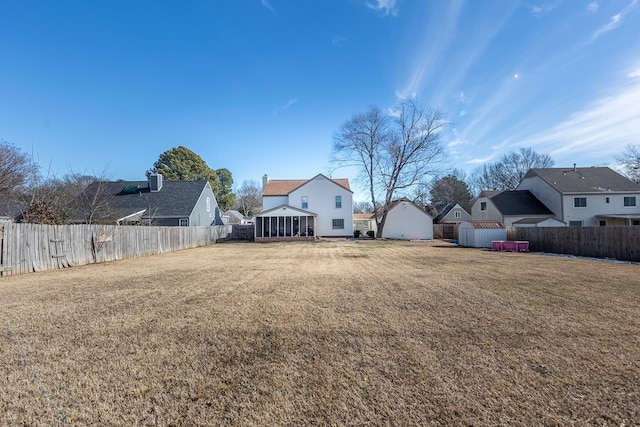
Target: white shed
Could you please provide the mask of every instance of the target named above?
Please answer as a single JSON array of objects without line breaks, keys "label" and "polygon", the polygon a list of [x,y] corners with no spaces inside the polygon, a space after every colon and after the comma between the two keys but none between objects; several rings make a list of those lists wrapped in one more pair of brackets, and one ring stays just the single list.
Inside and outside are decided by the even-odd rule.
[{"label": "white shed", "polygon": [[563,227],[567,225],[565,223],[554,218],[526,218],[513,222],[512,226],[515,227]]},{"label": "white shed", "polygon": [[425,210],[406,198],[403,198],[393,202],[387,214],[382,237],[385,238],[407,240],[429,240],[433,239],[433,221],[431,217]]},{"label": "white shed", "polygon": [[507,240],[507,231],[505,226],[502,222],[486,221],[471,221],[469,222],[462,222],[459,226],[458,232],[459,234],[459,245],[469,247],[481,247],[492,248],[492,241],[502,241]]}]

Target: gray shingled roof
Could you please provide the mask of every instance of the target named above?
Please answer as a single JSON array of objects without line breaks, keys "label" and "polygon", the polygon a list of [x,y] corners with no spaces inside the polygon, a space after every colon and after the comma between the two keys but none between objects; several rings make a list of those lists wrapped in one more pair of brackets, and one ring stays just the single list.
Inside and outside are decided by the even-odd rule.
[{"label": "gray shingled roof", "polygon": [[536,176],[538,176],[561,193],[590,193],[613,192],[640,192],[640,185],[636,184],[608,167],[590,167],[586,168],[554,168],[532,169],[527,172],[524,179]]},{"label": "gray shingled roof", "polygon": [[0,199],[0,216],[4,216],[9,217],[14,219],[18,217],[23,213],[23,209],[21,205],[17,201],[13,199]]},{"label": "gray shingled roof", "polygon": [[[112,205],[119,212],[120,218],[142,210],[151,208],[154,216],[163,218],[176,217],[184,218],[190,216],[207,183],[207,180],[189,181],[171,181],[165,180],[159,192],[151,192],[148,181],[128,181],[106,182],[101,183],[106,194],[112,197]],[[94,182],[86,190],[90,194],[96,192],[100,183]],[[124,189],[135,185],[138,189],[129,194],[125,194]]]},{"label": "gray shingled roof", "polygon": [[517,190],[515,191],[502,191],[490,197],[491,200],[501,213],[503,215],[553,215],[553,213],[528,190]]}]

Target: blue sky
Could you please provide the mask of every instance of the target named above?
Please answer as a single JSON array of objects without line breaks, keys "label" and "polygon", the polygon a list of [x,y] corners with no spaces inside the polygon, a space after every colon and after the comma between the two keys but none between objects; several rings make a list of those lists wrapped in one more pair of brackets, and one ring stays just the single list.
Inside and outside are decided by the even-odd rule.
[{"label": "blue sky", "polygon": [[343,121],[375,104],[386,111],[402,98],[414,98],[421,104],[442,110],[452,125],[442,138],[448,152],[448,167],[469,171],[521,146],[551,155],[558,166],[612,165],[627,144],[640,144],[640,0],[528,0],[403,0],[308,0],[60,1],[0,0],[0,138],[34,155],[46,175],[62,175],[70,171],[100,174],[105,170],[111,179],[139,180],[163,151],[182,144],[196,152],[213,168],[229,168],[237,185],[248,179],[260,180],[265,172],[274,178],[309,178],[319,173],[351,178],[351,169],[333,170],[329,161],[333,135]]}]

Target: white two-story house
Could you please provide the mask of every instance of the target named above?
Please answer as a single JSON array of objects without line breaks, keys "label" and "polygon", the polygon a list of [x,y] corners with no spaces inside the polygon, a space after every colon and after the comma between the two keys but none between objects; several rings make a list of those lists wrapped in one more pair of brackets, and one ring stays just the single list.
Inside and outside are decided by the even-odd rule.
[{"label": "white two-story house", "polygon": [[607,167],[596,167],[574,168],[555,168],[533,169],[529,170],[516,190],[528,190],[533,194],[551,211],[556,219],[570,226],[640,225],[640,186],[611,169]]},{"label": "white two-story house", "polygon": [[337,237],[346,237],[353,236],[353,193],[350,189],[348,179],[333,179],[320,174],[308,180],[272,180],[266,174],[263,178],[263,211],[255,216],[255,241],[280,240],[313,240],[316,236]]}]

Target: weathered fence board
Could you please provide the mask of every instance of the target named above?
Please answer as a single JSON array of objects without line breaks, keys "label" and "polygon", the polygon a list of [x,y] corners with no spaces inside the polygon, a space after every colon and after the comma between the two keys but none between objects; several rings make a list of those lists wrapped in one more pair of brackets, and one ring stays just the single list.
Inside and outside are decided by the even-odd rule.
[{"label": "weathered fence board", "polygon": [[588,257],[607,258],[636,262],[640,260],[640,226],[603,226],[599,227],[515,227],[507,228],[507,239],[529,241],[529,251],[565,254]]},{"label": "weathered fence board", "polygon": [[433,224],[433,239],[458,239],[458,232],[459,224],[447,223],[441,224]]},{"label": "weathered fence board", "polygon": [[0,275],[17,274],[63,268],[67,267],[139,257],[212,244],[227,237],[231,232],[231,226],[195,227],[156,227],[93,225],[50,225],[3,223],[0,235]]}]

